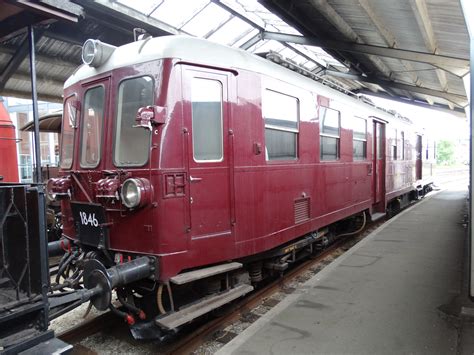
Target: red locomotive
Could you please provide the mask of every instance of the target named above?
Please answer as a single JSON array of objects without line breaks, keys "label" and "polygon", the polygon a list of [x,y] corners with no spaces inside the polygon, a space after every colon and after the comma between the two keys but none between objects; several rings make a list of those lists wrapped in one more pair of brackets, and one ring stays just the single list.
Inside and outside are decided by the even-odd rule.
[{"label": "red locomotive", "polygon": [[[48,191],[62,201],[63,231],[84,270],[84,284],[90,290],[93,304],[100,309],[111,308],[132,324],[139,319],[163,330],[175,330],[193,319],[251,291],[253,286],[268,275],[284,271],[292,261],[325,245],[345,227],[358,225],[366,216],[374,219],[397,210],[409,201],[422,195],[430,186],[422,180],[422,137],[410,122],[252,54],[191,37],[171,36],[141,40],[118,48],[88,39],[83,48],[83,65],[66,81],[61,151],[61,178],[49,180]],[[111,306],[111,291],[114,287],[125,312]]]}]

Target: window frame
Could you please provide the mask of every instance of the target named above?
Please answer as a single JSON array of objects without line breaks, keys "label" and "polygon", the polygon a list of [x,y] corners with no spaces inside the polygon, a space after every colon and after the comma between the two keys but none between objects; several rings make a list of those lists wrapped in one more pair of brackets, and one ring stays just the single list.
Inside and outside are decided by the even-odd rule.
[{"label": "window frame", "polygon": [[[265,153],[265,161],[270,164],[274,163],[285,162],[297,162],[299,159],[299,145],[300,123],[300,114],[301,108],[300,101],[299,97],[292,95],[286,93],[279,90],[276,90],[270,87],[264,87],[262,93],[261,112],[262,118],[264,125],[264,133],[263,131],[265,142],[264,141]],[[296,104],[296,122],[296,128],[292,128],[265,122],[266,120],[264,109],[264,101],[266,96],[265,93],[270,92],[274,94],[282,95],[294,100]],[[295,135],[295,155],[293,158],[273,159],[269,157],[267,146],[266,138],[265,138],[267,129],[272,130],[291,133]],[[267,118],[272,119],[271,116]]]},{"label": "window frame", "polygon": [[[364,121],[365,125],[365,138],[356,138],[354,132],[355,132],[354,127],[352,131],[353,137],[353,161],[363,161],[367,160],[367,132],[368,128],[367,119],[364,118],[359,116],[354,116],[355,119],[358,119]],[[356,158],[354,154],[354,141],[364,142],[365,149],[364,150],[364,156],[361,158]],[[360,133],[362,132],[357,132]]]},{"label": "window frame", "polygon": [[[342,121],[341,111],[326,106],[320,105],[318,109],[319,125],[319,130],[320,130],[319,134],[320,142],[319,146],[320,150],[320,161],[327,162],[335,162],[340,161],[341,157],[340,151],[341,133],[341,119]],[[320,112],[321,108],[328,110],[332,110],[338,113],[338,135],[329,134],[323,132],[323,119]],[[327,137],[336,139],[336,149],[337,155],[335,159],[323,159],[321,146],[322,142],[321,137]]]},{"label": "window frame", "polygon": [[[81,117],[80,138],[79,136],[80,141],[79,150],[79,163],[81,168],[86,169],[94,169],[98,167],[102,160],[102,152],[104,136],[105,113],[106,109],[107,88],[105,84],[99,83],[100,84],[88,87],[84,93],[83,98],[83,108]],[[84,117],[86,113],[85,100],[86,94],[90,91],[98,87],[102,87],[104,91],[103,114],[102,121],[100,142],[99,149],[99,155],[98,153],[99,158],[95,166],[89,165],[83,165],[82,160],[82,152],[84,141],[83,143],[84,125]]]},{"label": "window frame", "polygon": [[[191,136],[192,142],[192,154],[194,162],[199,163],[216,163],[223,162],[225,154],[224,149],[224,92],[225,84],[220,80],[216,78],[212,77],[193,76],[191,80],[190,96],[189,100],[190,104],[191,120],[192,132]],[[194,79],[204,80],[216,82],[220,83],[220,129],[221,137],[220,141],[221,153],[221,159],[211,159],[201,160],[196,158],[195,151],[194,121],[193,108],[193,85]]]},{"label": "window frame", "polygon": [[[63,140],[64,134],[63,136],[64,124],[64,115],[63,115],[61,124],[61,128],[59,148],[59,162],[58,167],[63,170],[68,170],[72,168],[74,161],[75,150],[74,149],[76,144],[75,139],[76,141],[76,133],[78,121],[78,117],[82,113],[76,106],[76,114],[74,126],[71,126],[73,134],[72,141],[72,147],[71,162],[67,167],[63,166],[63,158],[62,160],[63,152]],[[77,101],[77,93],[74,92],[65,99],[63,105],[63,113],[66,111],[64,110],[66,102],[72,98]]]},{"label": "window frame", "polygon": [[[153,101],[153,105],[156,99],[156,91],[155,78],[150,74],[140,74],[142,75],[137,75],[121,78],[116,87],[116,99],[114,119],[113,137],[113,141],[112,160],[115,167],[125,168],[134,167],[141,167],[145,166],[149,163],[150,159],[150,150],[148,150],[147,158],[145,162],[140,165],[136,164],[130,165],[121,165],[116,162],[115,156],[115,152],[117,141],[117,132],[118,128],[117,120],[119,104],[118,100],[120,87],[125,81],[143,77],[147,77],[151,78],[153,87],[152,95]],[[149,140],[149,145],[151,145],[152,135],[153,131],[150,131]],[[135,129],[145,129],[143,128],[137,128]]]}]

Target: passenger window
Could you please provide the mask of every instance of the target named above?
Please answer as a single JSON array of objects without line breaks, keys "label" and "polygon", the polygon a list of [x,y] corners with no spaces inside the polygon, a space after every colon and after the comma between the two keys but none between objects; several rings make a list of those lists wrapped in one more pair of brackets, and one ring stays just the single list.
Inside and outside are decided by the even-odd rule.
[{"label": "passenger window", "polygon": [[401,159],[404,160],[405,160],[405,140],[404,133],[402,130],[401,135]]},{"label": "passenger window", "polygon": [[194,160],[198,162],[217,162],[223,160],[223,136],[222,103],[222,85],[220,81],[200,78],[193,78],[191,90],[192,112],[192,126],[193,152]]},{"label": "passenger window", "polygon": [[353,117],[353,160],[365,160],[367,157],[367,123],[365,119],[357,117]]},{"label": "passenger window", "polygon": [[100,160],[102,131],[104,112],[104,98],[105,90],[103,86],[98,86],[87,91],[84,100],[84,108],[82,124],[81,154],[80,165],[85,168],[93,168],[97,166]]},{"label": "passenger window", "polygon": [[299,110],[299,103],[297,98],[266,89],[264,92],[262,100],[262,113],[265,123],[265,136],[266,160],[292,160],[297,159],[298,122]]},{"label": "passenger window", "polygon": [[338,160],[340,156],[340,112],[336,110],[321,106],[319,110],[320,124],[320,156],[321,160],[327,161],[334,160]]},{"label": "passenger window", "polygon": [[392,160],[397,160],[397,131],[395,128],[393,131],[393,134],[391,142],[391,154]]}]

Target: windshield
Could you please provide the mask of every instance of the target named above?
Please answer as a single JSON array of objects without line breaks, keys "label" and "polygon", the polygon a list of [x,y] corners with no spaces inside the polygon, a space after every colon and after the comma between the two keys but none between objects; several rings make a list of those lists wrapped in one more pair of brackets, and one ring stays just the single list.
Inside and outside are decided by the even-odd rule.
[{"label": "windshield", "polygon": [[73,150],[74,138],[76,123],[76,116],[77,112],[75,106],[74,108],[72,104],[76,96],[72,96],[67,98],[64,104],[63,116],[62,129],[61,139],[60,162],[61,160],[60,167],[63,169],[70,169],[72,165],[73,155]]},{"label": "windshield", "polygon": [[124,80],[120,84],[118,94],[118,101],[116,123],[114,159],[115,165],[120,166],[143,166],[148,160],[150,140],[150,131],[139,127],[134,127],[136,115],[139,108],[146,106],[153,105],[153,81],[151,77],[147,76]]},{"label": "windshield", "polygon": [[97,166],[100,160],[102,131],[104,112],[104,94],[105,90],[103,86],[97,86],[87,91],[85,95],[84,104],[84,108],[82,124],[81,151],[81,156],[80,163],[81,167],[89,168],[93,168]]}]

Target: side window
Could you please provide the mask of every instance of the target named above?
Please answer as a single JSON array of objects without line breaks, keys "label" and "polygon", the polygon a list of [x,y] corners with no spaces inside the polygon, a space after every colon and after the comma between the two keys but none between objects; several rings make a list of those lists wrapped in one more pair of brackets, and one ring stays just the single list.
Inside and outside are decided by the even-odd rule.
[{"label": "side window", "polygon": [[397,135],[397,131],[398,130],[394,129],[391,141],[391,154],[392,160],[397,160],[398,155],[397,154],[397,139],[398,139]]},{"label": "side window", "polygon": [[367,122],[365,119],[358,117],[354,117],[353,120],[353,160],[365,160],[367,157]]},{"label": "side window", "polygon": [[193,154],[194,160],[198,162],[217,162],[223,160],[223,134],[222,93],[223,89],[221,81],[199,78],[193,78],[191,90],[192,112],[192,124]]},{"label": "side window", "polygon": [[265,123],[265,136],[266,160],[293,160],[297,159],[298,130],[299,103],[297,98],[290,96],[281,93],[266,89],[263,94],[262,103],[262,113]]},{"label": "side window", "polygon": [[401,133],[401,159],[404,160],[405,160],[405,138],[403,130]]},{"label": "side window", "polygon": [[320,126],[320,156],[321,160],[327,161],[334,160],[338,160],[340,156],[340,112],[336,110],[321,106],[319,110]]}]

